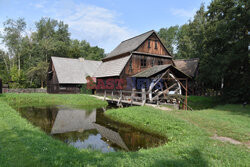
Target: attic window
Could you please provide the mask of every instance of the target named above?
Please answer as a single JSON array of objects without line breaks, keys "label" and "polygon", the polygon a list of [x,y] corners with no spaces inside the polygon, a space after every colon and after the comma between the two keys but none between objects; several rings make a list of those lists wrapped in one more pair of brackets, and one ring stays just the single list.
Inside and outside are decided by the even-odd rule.
[{"label": "attic window", "polygon": [[159,42],[156,40],[155,41],[155,49],[158,49],[157,43]]},{"label": "attic window", "polygon": [[141,67],[146,67],[146,58],[142,58],[141,61]]},{"label": "attic window", "polygon": [[163,65],[163,61],[162,60],[158,60],[158,65]]},{"label": "attic window", "polygon": [[148,48],[150,48],[150,39],[148,39]]}]

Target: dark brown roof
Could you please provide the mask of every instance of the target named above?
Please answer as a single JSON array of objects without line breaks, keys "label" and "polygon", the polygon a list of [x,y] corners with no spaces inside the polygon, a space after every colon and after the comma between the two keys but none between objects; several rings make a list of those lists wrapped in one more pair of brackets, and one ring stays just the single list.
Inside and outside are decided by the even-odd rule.
[{"label": "dark brown roof", "polygon": [[177,66],[175,67],[179,69],[183,72],[188,75],[192,77],[195,77],[196,72],[198,68],[199,60],[198,58],[194,58],[192,59],[178,59],[174,60],[174,64]]},{"label": "dark brown roof", "polygon": [[162,65],[154,66],[141,72],[134,75],[133,77],[143,78],[147,78],[159,72],[161,72],[161,71],[166,69],[172,65],[170,64],[166,64],[168,65]]},{"label": "dark brown roof", "polygon": [[121,42],[115,49],[108,54],[106,58],[109,58],[114,56],[121,55],[121,54],[133,51],[137,48],[151,35],[156,31],[152,30],[147,32],[134,37]]},{"label": "dark brown roof", "polygon": [[174,67],[174,66],[170,64],[165,64],[167,65],[160,65],[154,66],[141,72],[136,74],[133,76],[131,77],[142,78],[148,78],[157,74],[161,72],[170,68],[174,70],[178,76],[185,78],[190,77],[178,69]]},{"label": "dark brown roof", "polygon": [[[165,47],[163,43],[161,41],[157,34],[154,30],[150,30],[152,31],[149,31],[134,37],[121,42],[115,49],[108,54],[106,58],[104,58],[104,60],[113,57],[126,53],[128,53],[134,51],[148,38],[153,34],[155,34],[159,39],[162,45]],[[167,56],[171,57],[169,52],[167,51],[169,55]],[[167,50],[166,47],[165,49]]]}]

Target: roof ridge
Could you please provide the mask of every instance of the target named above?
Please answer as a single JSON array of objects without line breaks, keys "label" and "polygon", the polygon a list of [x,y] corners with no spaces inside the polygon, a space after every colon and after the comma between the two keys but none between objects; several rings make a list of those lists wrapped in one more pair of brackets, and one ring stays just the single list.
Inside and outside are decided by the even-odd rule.
[{"label": "roof ridge", "polygon": [[133,39],[146,34],[150,32],[153,32],[151,33],[156,32],[154,30],[150,30],[150,31],[145,32],[136,36],[132,37],[121,42],[122,43],[129,40]]},{"label": "roof ridge", "polygon": [[[51,56],[51,58],[56,58],[65,59],[78,60],[80,60],[78,59],[83,57],[76,58],[73,58],[63,57]],[[85,61],[92,61],[96,62],[100,62],[102,61],[94,60],[90,60],[84,59],[83,63]]]},{"label": "roof ridge", "polygon": [[84,61],[92,61],[97,62],[101,62],[103,61],[95,60],[89,60],[85,59]]}]

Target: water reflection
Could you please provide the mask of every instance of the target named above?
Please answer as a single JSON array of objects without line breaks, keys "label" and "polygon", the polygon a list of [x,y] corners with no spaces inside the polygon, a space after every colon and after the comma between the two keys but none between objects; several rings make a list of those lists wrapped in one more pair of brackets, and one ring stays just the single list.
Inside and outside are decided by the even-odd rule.
[{"label": "water reflection", "polygon": [[164,138],[140,131],[132,127],[112,120],[107,117],[102,113],[104,109],[84,110],[68,108],[61,106],[49,106],[45,107],[27,107],[18,109],[22,116],[29,120],[33,124],[39,127],[47,133],[55,138],[63,141],[68,144],[80,149],[86,148],[89,149],[99,150],[103,152],[111,152],[119,150],[135,151],[141,148],[145,148],[157,146],[166,142],[166,139]]}]

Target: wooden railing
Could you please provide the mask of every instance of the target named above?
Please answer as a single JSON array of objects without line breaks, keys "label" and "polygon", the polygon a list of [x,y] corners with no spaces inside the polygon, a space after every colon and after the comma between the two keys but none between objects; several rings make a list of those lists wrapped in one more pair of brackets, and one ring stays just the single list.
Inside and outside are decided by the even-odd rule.
[{"label": "wooden railing", "polygon": [[[136,104],[145,105],[146,102],[155,103],[158,105],[160,104],[160,101],[166,101],[165,97],[163,96],[159,96],[160,93],[158,92],[153,92],[153,97],[151,102],[149,99],[149,92],[145,91],[145,89],[142,89],[142,91],[130,90],[132,91],[124,90],[104,90],[104,96],[103,100],[107,100],[107,98],[113,102],[114,101],[116,101],[118,106],[121,105],[122,107],[122,102],[126,101],[127,104],[131,104],[132,105],[136,103]],[[178,103],[176,99],[174,99],[175,104]],[[185,102],[181,100],[179,102],[183,103]],[[191,110],[192,110],[190,107],[188,108]]]}]

